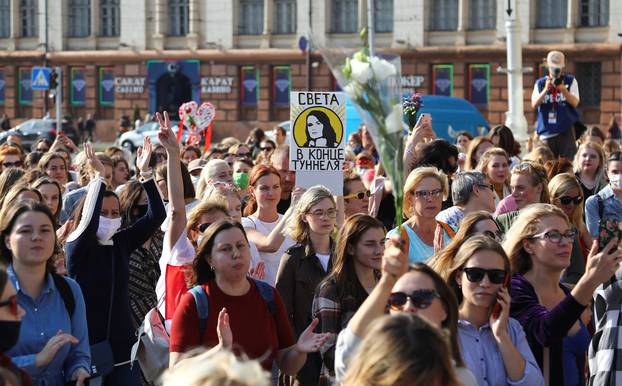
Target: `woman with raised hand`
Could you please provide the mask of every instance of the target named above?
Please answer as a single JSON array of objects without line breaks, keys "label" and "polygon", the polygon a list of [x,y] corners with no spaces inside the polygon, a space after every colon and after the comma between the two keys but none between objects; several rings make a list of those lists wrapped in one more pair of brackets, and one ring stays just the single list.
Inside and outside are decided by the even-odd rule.
[{"label": "woman with raised hand", "polygon": [[[337,214],[336,204],[331,192],[322,186],[315,186],[308,189],[301,197],[294,209],[294,213],[289,222],[288,227],[290,236],[297,244],[285,251],[280,264],[276,280],[276,286],[282,297],[296,336],[300,335],[312,320],[311,311],[315,289],[331,270],[334,247],[333,239]],[[317,384],[321,365],[319,355],[310,355],[305,365],[292,381],[296,384],[305,385]]]},{"label": "woman with raised hand", "polygon": [[0,245],[0,253],[4,261],[10,264],[7,271],[9,279],[16,290],[15,300],[23,316],[18,342],[5,353],[11,357],[14,363],[29,373],[35,385],[63,386],[67,382],[75,379],[77,385],[83,385],[91,369],[87,323],[84,300],[81,289],[75,281],[55,274],[52,258],[55,252],[56,242],[55,226],[56,221],[46,205],[29,200],[14,203],[5,211],[0,221],[0,234],[4,240]]},{"label": "woman with raised hand", "polygon": [[518,321],[509,317],[510,311],[510,295],[506,285],[510,272],[510,263],[504,250],[496,241],[486,236],[476,235],[467,240],[459,249],[449,272],[447,283],[454,291],[459,303],[459,312],[458,331],[462,356],[465,363],[481,384],[535,386],[544,385],[542,375],[528,344],[522,328]]},{"label": "woman with raised hand", "polygon": [[[370,293],[378,281],[385,241],[385,230],[382,224],[376,219],[367,215],[358,214],[348,218],[339,233],[332,258],[332,270],[316,289],[312,307],[312,317],[319,319],[318,331],[325,333],[338,334],[348,323],[350,319]],[[334,375],[335,336],[329,339],[328,343],[321,348],[322,366],[320,376],[320,385],[329,385]]]},{"label": "woman with raised hand", "polygon": [[562,282],[574,285],[585,272],[585,263],[593,240],[587,229],[583,218],[584,212],[584,199],[583,192],[579,183],[574,175],[570,173],[563,173],[555,176],[551,179],[548,185],[548,189],[551,202],[550,203],[560,208],[565,213],[577,235],[573,242],[570,266],[563,271]]},{"label": "woman with raised hand", "polygon": [[458,306],[453,292],[441,277],[429,267],[421,262],[409,265],[405,246],[397,236],[393,236],[388,242],[382,261],[382,275],[378,283],[344,329],[340,332],[337,340],[335,356],[335,368],[337,381],[340,382],[349,366],[351,359],[357,352],[362,340],[367,336],[374,336],[369,334],[370,325],[388,311],[392,315],[412,313],[425,319],[436,327],[443,329],[448,333],[450,351],[453,364],[458,380],[467,386],[476,386],[477,383],[472,373],[464,367],[458,343]]},{"label": "woman with raised hand", "polygon": [[290,247],[294,245],[294,241],[283,234],[288,220],[292,213],[298,199],[302,193],[302,189],[296,188],[292,194],[292,203],[284,216],[278,213],[277,207],[281,197],[281,178],[279,173],[273,166],[262,164],[254,167],[250,173],[249,184],[251,195],[244,211],[242,222],[250,241],[254,243],[260,252],[260,258],[265,262],[265,281],[273,286],[276,282],[277,272],[284,252]]},{"label": "woman with raised hand", "polygon": [[569,266],[573,242],[577,235],[564,212],[557,207],[549,204],[537,204],[523,210],[506,236],[504,247],[509,256],[514,274],[511,287],[512,299],[512,316],[522,324],[532,351],[542,369],[548,384],[564,386],[585,384],[583,369],[590,338],[586,325],[587,321],[582,320],[582,316],[590,304],[595,290],[613,277],[622,259],[622,255],[616,248],[618,240],[614,239],[599,253],[598,242],[594,242],[587,260],[585,271],[572,290],[560,283],[561,274]]},{"label": "woman with raised hand", "polygon": [[88,185],[86,197],[81,206],[76,210],[74,228],[65,245],[69,275],[77,280],[83,289],[87,310],[90,342],[105,347],[109,345],[116,365],[112,373],[106,377],[104,384],[109,386],[116,385],[124,385],[133,386],[139,384],[139,370],[129,362],[130,350],[135,339],[134,330],[132,326],[128,292],[129,261],[131,253],[142,245],[155,233],[165,217],[165,210],[149,165],[151,154],[151,143],[145,139],[144,147],[139,149],[137,165],[143,186],[147,194],[147,213],[127,228],[120,229],[122,223],[120,201],[114,192],[106,191],[106,185],[102,176],[105,170],[89,143],[84,144],[87,162],[95,172],[95,177]]},{"label": "woman with raised hand", "polygon": [[243,353],[252,359],[260,358],[264,369],[271,371],[274,360],[282,373],[295,375],[304,364],[308,353],[318,351],[329,335],[312,333],[318,322],[314,320],[300,336],[296,342],[279,292],[264,282],[257,281],[247,276],[250,266],[250,254],[244,230],[238,222],[222,220],[210,225],[205,232],[197,255],[194,260],[190,284],[196,288],[184,294],[176,310],[172,325],[170,351],[170,367],[175,366],[180,360],[183,353],[202,345],[215,351],[221,348],[233,349],[237,353]]}]

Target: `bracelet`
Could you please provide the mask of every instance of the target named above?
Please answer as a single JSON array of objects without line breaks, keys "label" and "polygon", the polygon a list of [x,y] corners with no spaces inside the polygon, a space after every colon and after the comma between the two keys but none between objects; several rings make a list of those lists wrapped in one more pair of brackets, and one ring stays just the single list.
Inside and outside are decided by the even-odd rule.
[{"label": "bracelet", "polygon": [[141,178],[145,178],[147,179],[152,177],[153,176],[153,172],[150,168],[150,170],[144,172],[140,172],[140,176]]}]

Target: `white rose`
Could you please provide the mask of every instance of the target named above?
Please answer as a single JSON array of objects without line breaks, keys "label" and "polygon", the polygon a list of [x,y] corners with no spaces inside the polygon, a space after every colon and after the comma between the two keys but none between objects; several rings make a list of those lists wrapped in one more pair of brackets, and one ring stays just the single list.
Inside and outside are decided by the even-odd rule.
[{"label": "white rose", "polygon": [[350,99],[354,100],[358,99],[361,95],[362,91],[361,89],[356,82],[351,82],[343,88],[346,94]]},{"label": "white rose", "polygon": [[352,59],[350,62],[352,71],[351,78],[355,81],[360,83],[365,84],[373,77],[373,73],[369,63],[360,61],[356,59]]},{"label": "white rose", "polygon": [[397,71],[394,65],[384,59],[379,57],[375,56],[370,58],[370,64],[374,74],[377,80],[381,81],[391,76],[395,76]]},{"label": "white rose", "polygon": [[385,119],[385,124],[388,133],[393,133],[398,132],[402,130],[404,125],[403,120],[403,110],[401,104],[395,104],[391,112]]}]

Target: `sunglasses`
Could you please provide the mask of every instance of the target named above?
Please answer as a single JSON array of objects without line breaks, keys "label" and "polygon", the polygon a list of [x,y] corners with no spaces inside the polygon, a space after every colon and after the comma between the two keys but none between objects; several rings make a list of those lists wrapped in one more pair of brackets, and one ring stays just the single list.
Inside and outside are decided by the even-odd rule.
[{"label": "sunglasses", "polygon": [[426,191],[426,190],[410,192],[414,195],[418,198],[421,199],[429,199],[436,198],[440,197],[443,191],[440,189],[434,189],[436,190],[432,190]]},{"label": "sunglasses", "polygon": [[265,151],[271,151],[274,149],[271,147],[260,147],[260,150]]},{"label": "sunglasses", "polygon": [[0,302],[0,307],[9,306],[10,308],[10,312],[15,316],[19,315],[18,314],[18,310],[17,295],[13,295],[6,301]]},{"label": "sunglasses", "polygon": [[580,196],[573,197],[569,196],[562,196],[558,198],[560,199],[559,200],[562,205],[568,205],[572,203],[575,205],[579,205],[582,201],[584,199]]},{"label": "sunglasses", "polygon": [[494,284],[502,284],[505,279],[507,274],[505,270],[499,269],[486,269],[475,267],[463,268],[467,278],[470,282],[477,283],[481,282],[484,278],[484,276],[488,276],[489,281]]},{"label": "sunglasses", "polygon": [[343,197],[344,199],[344,200],[356,198],[358,199],[362,199],[365,197],[370,197],[371,193],[369,190],[365,190],[367,191],[363,191],[355,193],[350,194]]},{"label": "sunglasses", "polygon": [[202,233],[206,231],[205,230],[213,223],[203,223],[197,226],[198,230]]},{"label": "sunglasses", "polygon": [[502,241],[503,239],[504,233],[499,230],[498,230],[494,232],[489,230],[486,230],[482,232],[482,234],[496,241]]},{"label": "sunglasses", "polygon": [[391,309],[397,311],[403,310],[408,299],[410,299],[414,307],[418,309],[425,309],[430,306],[435,298],[440,298],[440,296],[436,290],[432,289],[420,289],[407,294],[403,292],[397,292],[391,293],[388,300],[388,304]]},{"label": "sunglasses", "polygon": [[15,167],[22,167],[23,165],[22,161],[16,161],[14,162],[4,162],[3,161],[2,166],[6,168]]}]

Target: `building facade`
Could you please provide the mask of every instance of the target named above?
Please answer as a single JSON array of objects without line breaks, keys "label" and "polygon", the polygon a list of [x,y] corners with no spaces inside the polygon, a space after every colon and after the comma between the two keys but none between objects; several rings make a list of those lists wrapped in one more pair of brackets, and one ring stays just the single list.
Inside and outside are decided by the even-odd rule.
[{"label": "building facade", "polygon": [[[63,111],[75,117],[93,113],[99,122],[100,138],[113,138],[121,115],[146,114],[165,109],[174,113],[180,103],[190,100],[212,102],[217,110],[214,131],[215,139],[231,134],[242,137],[253,127],[268,128],[289,118],[289,90],[337,90],[338,86],[316,47],[356,47],[360,42],[358,31],[367,24],[367,0],[0,0],[0,114],[6,113],[13,122],[54,112],[53,102],[46,97],[47,92],[31,89],[31,68],[37,66],[62,67]],[[374,11],[377,51],[397,53],[402,57],[402,84],[405,91],[462,97],[474,103],[492,125],[502,123],[507,106],[507,76],[500,71],[506,64],[505,28],[506,0],[374,0]],[[529,102],[535,80],[545,71],[543,60],[550,49],[559,49],[567,54],[567,71],[578,77],[581,97],[580,112],[585,123],[606,127],[614,114],[620,123],[622,88],[621,63],[622,2],[609,0],[511,0],[513,12],[518,12],[522,27],[523,65],[533,70],[524,74],[524,94],[527,120],[531,126],[535,118]],[[307,57],[301,37],[308,37],[311,30],[312,54]]]}]

